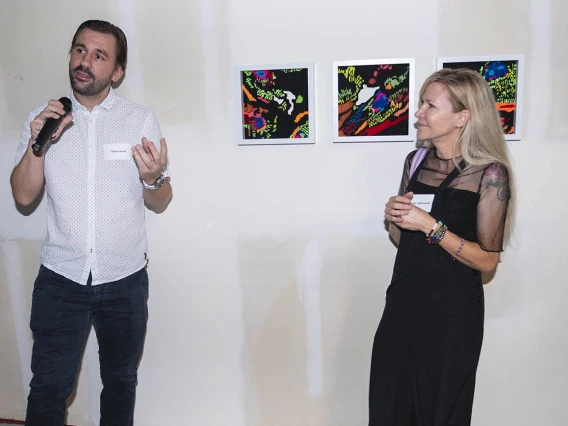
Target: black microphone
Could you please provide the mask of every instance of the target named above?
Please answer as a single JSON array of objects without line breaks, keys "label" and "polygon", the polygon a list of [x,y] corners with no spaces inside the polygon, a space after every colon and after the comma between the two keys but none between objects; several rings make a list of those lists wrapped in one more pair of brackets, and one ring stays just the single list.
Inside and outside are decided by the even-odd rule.
[{"label": "black microphone", "polygon": [[64,118],[72,109],[72,103],[70,99],[66,97],[63,97],[58,100],[63,104],[64,111],[65,109],[65,114],[56,119],[52,118],[47,118],[43,126],[35,140],[34,144],[32,145],[32,149],[35,153],[41,151],[45,144],[49,141],[53,134],[59,126]]}]

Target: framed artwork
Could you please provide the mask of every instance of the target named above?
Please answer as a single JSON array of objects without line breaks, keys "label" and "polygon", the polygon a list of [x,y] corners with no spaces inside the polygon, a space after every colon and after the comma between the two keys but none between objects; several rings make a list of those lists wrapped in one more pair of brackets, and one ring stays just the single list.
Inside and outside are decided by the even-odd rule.
[{"label": "framed artwork", "polygon": [[474,56],[452,57],[438,57],[437,62],[437,69],[450,68],[468,68],[481,74],[489,84],[495,96],[496,103],[500,116],[506,140],[521,140],[521,134],[524,71],[524,55],[500,55],[498,56]]},{"label": "framed artwork", "polygon": [[333,142],[373,142],[414,141],[415,131],[413,124],[414,104],[414,58],[388,59],[345,61],[337,61],[333,63]]},{"label": "framed artwork", "polygon": [[296,64],[266,65],[237,66],[236,79],[238,106],[238,145],[315,144],[314,80],[314,66],[310,63]]}]

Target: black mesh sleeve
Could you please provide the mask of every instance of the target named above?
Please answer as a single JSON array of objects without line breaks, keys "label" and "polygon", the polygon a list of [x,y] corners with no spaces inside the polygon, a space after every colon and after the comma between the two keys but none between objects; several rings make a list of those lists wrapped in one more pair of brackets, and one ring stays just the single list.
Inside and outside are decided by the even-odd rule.
[{"label": "black mesh sleeve", "polygon": [[504,229],[509,199],[511,195],[509,183],[509,175],[506,167],[500,164],[490,164],[484,171],[479,189],[480,197],[477,209],[477,232],[478,242],[484,251],[499,252],[503,250]]}]

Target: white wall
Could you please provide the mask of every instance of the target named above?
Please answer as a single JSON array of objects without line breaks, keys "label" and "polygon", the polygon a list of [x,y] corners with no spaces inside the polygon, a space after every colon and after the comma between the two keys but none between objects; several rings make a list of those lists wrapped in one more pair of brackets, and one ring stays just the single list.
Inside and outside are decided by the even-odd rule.
[{"label": "white wall", "polygon": [[[563,159],[568,155],[567,5],[564,0],[509,0],[493,1],[405,0],[308,1],[199,0],[78,2],[65,0],[50,2],[0,0],[0,148],[4,154],[0,158],[0,418],[24,418],[32,338],[28,329],[31,294],[45,230],[43,201],[32,214],[18,212],[12,200],[8,180],[19,134],[28,110],[51,98],[68,94],[67,49],[76,27],[86,18],[108,19],[125,29],[130,45],[129,68],[119,94],[155,109],[169,143],[174,199],[168,211],[158,216],[148,212],[151,287],[149,328],[140,373],[136,413],[136,425],[261,426],[341,426],[366,424],[368,378],[372,339],[379,320],[395,254],[383,224],[383,203],[397,190],[404,156],[412,149],[413,143],[332,144],[332,60],[416,57],[417,86],[434,70],[435,56],[526,53],[523,141],[510,142],[518,184],[518,210],[516,236],[486,291],[486,330],[474,409],[474,425],[564,425],[568,414],[565,398],[568,373],[566,257],[564,220],[568,212]],[[236,147],[233,67],[238,64],[302,62],[316,62],[317,144],[309,146]],[[98,395],[100,387],[96,344],[91,333],[82,366],[77,392],[69,410],[69,424],[98,425]]]}]

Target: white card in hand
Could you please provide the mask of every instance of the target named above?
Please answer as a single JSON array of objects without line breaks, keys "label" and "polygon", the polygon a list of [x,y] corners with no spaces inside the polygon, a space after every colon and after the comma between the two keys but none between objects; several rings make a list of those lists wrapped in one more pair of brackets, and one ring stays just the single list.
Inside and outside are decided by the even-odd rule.
[{"label": "white card in hand", "polygon": [[416,206],[427,212],[430,212],[431,210],[434,198],[434,194],[414,194],[411,203]]}]

